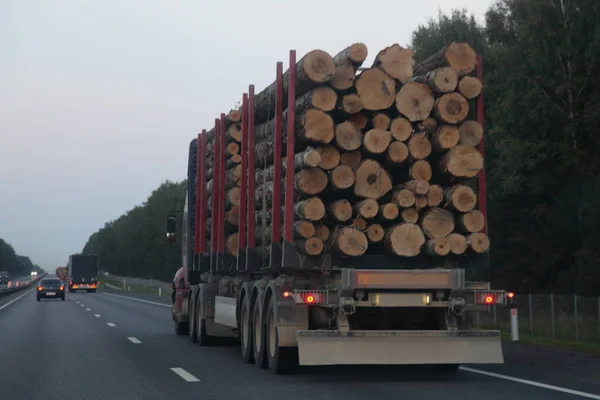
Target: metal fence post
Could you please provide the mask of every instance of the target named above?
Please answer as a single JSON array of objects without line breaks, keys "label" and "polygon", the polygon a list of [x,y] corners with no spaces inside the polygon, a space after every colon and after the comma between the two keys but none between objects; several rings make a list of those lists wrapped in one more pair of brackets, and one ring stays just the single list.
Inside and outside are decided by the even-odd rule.
[{"label": "metal fence post", "polygon": [[574,295],[574,303],[575,323],[575,341],[578,342],[579,340],[579,335],[578,316],[577,297],[577,295]]},{"label": "metal fence post", "polygon": [[554,297],[553,293],[550,294],[551,308],[551,324],[552,334],[552,338],[555,339],[555,314],[554,301]]},{"label": "metal fence post", "polygon": [[530,335],[533,336],[533,319],[532,300],[532,295],[530,294],[528,295],[529,311],[529,325]]}]

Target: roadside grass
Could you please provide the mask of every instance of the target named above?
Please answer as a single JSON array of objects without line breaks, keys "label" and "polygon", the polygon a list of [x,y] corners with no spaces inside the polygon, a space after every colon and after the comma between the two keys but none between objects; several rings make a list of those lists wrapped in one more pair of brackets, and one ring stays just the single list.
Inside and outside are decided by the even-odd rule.
[{"label": "roadside grass", "polygon": [[[152,294],[157,295],[159,294],[159,290],[157,286],[150,286],[139,284],[135,284],[125,283],[125,285],[120,281],[111,278],[106,276],[100,281],[100,288],[104,290],[115,290],[111,288],[106,286],[107,282],[110,285],[120,288],[122,293],[135,293]],[[170,296],[170,292],[163,287],[161,298],[162,297]]]}]

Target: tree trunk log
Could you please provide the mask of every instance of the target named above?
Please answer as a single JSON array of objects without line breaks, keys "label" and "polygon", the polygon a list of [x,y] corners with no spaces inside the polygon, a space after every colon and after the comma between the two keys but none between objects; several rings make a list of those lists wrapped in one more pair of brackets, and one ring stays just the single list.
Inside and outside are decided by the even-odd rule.
[{"label": "tree trunk log", "polygon": [[361,99],[364,109],[374,111],[387,109],[391,107],[394,101],[394,97],[396,92],[396,82],[379,68],[373,68],[363,71],[356,80],[355,85],[357,93]]},{"label": "tree trunk log", "polygon": [[428,200],[426,195],[416,195],[415,198],[415,207],[417,210],[421,210],[427,207],[428,205]]},{"label": "tree trunk log", "polygon": [[389,163],[396,164],[402,164],[407,160],[409,153],[408,147],[403,142],[397,141],[393,141],[387,149],[386,158]]},{"label": "tree trunk log", "polygon": [[367,46],[361,43],[354,43],[333,57],[336,68],[334,77],[329,82],[332,87],[337,90],[346,90],[352,87],[354,83],[356,70],[362,65],[368,54]]},{"label": "tree trunk log", "polygon": [[437,119],[443,123],[450,124],[457,124],[464,120],[467,116],[469,111],[469,105],[467,99],[459,93],[455,92],[447,93],[436,99],[434,106],[434,114]]},{"label": "tree trunk log", "polygon": [[404,183],[403,188],[406,189],[410,190],[412,192],[416,195],[426,195],[429,189],[430,185],[427,181],[423,180],[414,180]]},{"label": "tree trunk log", "polygon": [[392,189],[392,179],[388,173],[377,161],[369,159],[364,159],[356,172],[356,180],[354,186],[354,194],[360,197],[370,199],[379,199]]},{"label": "tree trunk log", "polygon": [[430,116],[435,100],[431,90],[427,85],[415,82],[411,82],[404,85],[396,95],[396,109],[411,122],[422,121]]},{"label": "tree trunk log", "polygon": [[319,155],[320,160],[317,166],[324,170],[330,170],[336,167],[340,164],[340,154],[338,150],[334,147],[330,145],[326,145],[316,148]]},{"label": "tree trunk log", "polygon": [[432,140],[433,148],[438,152],[444,152],[448,150],[458,144],[459,140],[459,130],[455,126],[451,125],[441,125],[438,129],[433,135]]},{"label": "tree trunk log", "polygon": [[231,169],[233,168],[240,163],[241,163],[242,158],[241,155],[237,154],[236,154],[227,159],[226,162],[226,169]]},{"label": "tree trunk log", "polygon": [[390,117],[386,114],[381,112],[377,113],[376,113],[371,117],[370,124],[371,129],[376,129],[386,131],[390,126],[391,121]]},{"label": "tree trunk log", "polygon": [[340,156],[340,164],[349,166],[355,173],[358,168],[362,160],[362,153],[358,150],[342,153]]},{"label": "tree trunk log", "polygon": [[369,242],[374,243],[376,243],[382,241],[384,237],[385,233],[385,232],[383,228],[380,224],[372,224],[367,227],[367,228],[365,233]]},{"label": "tree trunk log", "polygon": [[379,52],[376,57],[373,66],[381,68],[386,74],[404,84],[408,82],[413,77],[414,51],[410,49],[405,49],[396,43],[391,46],[387,47]]},{"label": "tree trunk log", "polygon": [[483,158],[480,152],[473,147],[459,144],[448,151],[440,160],[440,165],[444,173],[457,178],[471,178],[477,176],[483,167]]},{"label": "tree trunk log", "polygon": [[320,224],[316,226],[316,231],[315,236],[322,240],[324,242],[326,242],[329,238],[330,234],[330,230],[327,226],[323,224]]},{"label": "tree trunk log", "polygon": [[364,255],[368,247],[368,240],[365,234],[360,230],[354,227],[348,226],[343,227],[336,227],[332,236],[332,248],[343,255],[353,257]]},{"label": "tree trunk log", "polygon": [[231,141],[241,142],[242,136],[242,129],[241,124],[237,123],[235,123],[229,127],[226,131],[226,135],[225,138],[226,142]]},{"label": "tree trunk log", "polygon": [[461,215],[457,218],[456,223],[457,230],[463,233],[475,233],[479,232],[483,230],[485,225],[485,218],[483,214],[478,210],[472,210]]},{"label": "tree trunk log", "polygon": [[452,92],[456,89],[458,82],[458,77],[456,73],[452,68],[446,67],[427,72],[422,75],[415,76],[412,81],[428,85],[429,87],[434,93],[439,94]]},{"label": "tree trunk log", "polygon": [[233,233],[225,238],[225,251],[228,256],[235,258],[237,258],[238,243],[239,235],[238,233]]},{"label": "tree trunk log", "polygon": [[358,149],[362,145],[363,136],[359,128],[357,128],[350,120],[345,122],[337,125],[335,129],[335,144],[340,148],[346,151],[350,151]]},{"label": "tree trunk log", "polygon": [[324,247],[323,243],[318,237],[313,237],[306,240],[302,240],[294,241],[294,247],[301,253],[307,255],[316,256],[322,253]]},{"label": "tree trunk log", "polygon": [[[294,171],[296,172],[303,169],[317,167],[321,162],[321,156],[318,150],[311,147],[308,147],[303,151],[294,155]],[[261,183],[264,181],[274,181],[274,165],[270,165],[265,169],[260,169],[255,172],[255,181]],[[282,160],[282,166],[281,170],[282,174],[286,172],[287,168],[286,160],[285,156]]]},{"label": "tree trunk log", "polygon": [[328,216],[335,221],[340,222],[345,222],[351,219],[352,215],[352,205],[348,200],[344,199],[340,199],[332,203],[327,206]]},{"label": "tree trunk log", "polygon": [[485,252],[489,249],[490,245],[489,239],[487,235],[483,233],[473,233],[467,237],[467,243],[469,248],[473,251],[480,254]]},{"label": "tree trunk log", "polygon": [[483,138],[483,129],[482,125],[478,122],[473,120],[469,120],[462,123],[458,128],[459,142],[461,144],[474,147],[478,146]]},{"label": "tree trunk log", "polygon": [[391,142],[391,135],[389,131],[382,130],[376,129],[370,129],[365,135],[363,139],[362,147],[364,152],[369,155],[376,155],[385,153],[387,149]]},{"label": "tree trunk log", "polygon": [[394,191],[392,197],[392,202],[402,208],[406,208],[414,206],[415,202],[415,195],[412,190],[406,189],[399,189]]},{"label": "tree trunk log", "polygon": [[404,222],[413,224],[417,224],[419,217],[419,213],[416,208],[412,207],[411,208],[407,208],[401,211],[400,217]]},{"label": "tree trunk log", "polygon": [[430,181],[432,177],[433,172],[431,166],[428,161],[424,160],[418,160],[410,166],[409,171],[409,177],[415,180],[421,180]]},{"label": "tree trunk log", "polygon": [[379,206],[376,200],[371,199],[367,199],[359,202],[354,205],[354,209],[357,215],[358,216],[367,219],[372,219],[377,215]]},{"label": "tree trunk log", "polygon": [[[311,142],[327,144],[334,138],[334,125],[333,120],[330,115],[319,109],[308,109],[297,115],[295,127],[295,137],[302,142]],[[272,143],[274,138],[275,130],[275,120],[272,119],[264,123],[255,127],[255,143],[259,143],[265,141]],[[282,132],[283,144],[287,143],[287,109],[283,116],[282,126],[284,131]]]},{"label": "tree trunk log", "polygon": [[360,130],[364,129],[367,125],[368,123],[368,119],[365,113],[363,112],[359,112],[355,114],[354,114],[349,117],[349,122],[351,122],[356,128]]},{"label": "tree trunk log", "polygon": [[393,138],[399,141],[405,141],[409,139],[412,133],[413,129],[411,123],[406,118],[400,117],[396,117],[391,123],[390,127],[391,133]]},{"label": "tree trunk log", "polygon": [[312,221],[317,221],[322,219],[325,215],[325,206],[321,200],[317,197],[312,197],[306,200],[302,200],[294,204],[294,212],[296,216],[300,219]]},{"label": "tree trunk log", "polygon": [[466,237],[460,234],[456,233],[452,233],[447,237],[450,243],[450,250],[452,254],[460,255],[465,253],[468,247]]},{"label": "tree trunk log", "polygon": [[476,205],[477,201],[477,196],[473,189],[468,186],[462,185],[456,185],[448,189],[447,189],[444,195],[445,201],[445,207],[450,209],[456,212],[465,213],[473,210]]},{"label": "tree trunk log", "polygon": [[432,55],[417,65],[414,69],[414,75],[422,75],[427,72],[443,67],[450,67],[461,77],[468,74],[475,69],[477,63],[476,52],[466,43],[452,42],[436,53]]},{"label": "tree trunk log", "polygon": [[227,207],[235,206],[239,206],[240,204],[241,189],[239,187],[235,187],[231,189],[229,189],[226,193],[226,203]]},{"label": "tree trunk log", "polygon": [[421,159],[424,159],[430,155],[432,151],[432,145],[428,138],[426,133],[423,132],[419,133],[413,133],[408,140],[407,144],[409,152],[409,160],[414,161]]},{"label": "tree trunk log", "polygon": [[445,256],[450,253],[451,249],[450,241],[444,237],[439,237],[441,238],[430,239],[425,243],[424,250],[425,253],[432,256]]},{"label": "tree trunk log", "polygon": [[368,226],[368,221],[361,217],[356,217],[350,224],[350,226],[354,227],[362,231],[366,230]]},{"label": "tree trunk log", "polygon": [[240,146],[238,143],[234,142],[231,142],[227,144],[225,148],[225,154],[229,156],[236,155],[240,152]]},{"label": "tree trunk log", "polygon": [[[314,224],[310,221],[305,221],[295,221],[293,224],[293,231],[295,238],[299,238],[307,239],[316,235],[316,230]],[[270,235],[270,228],[269,230],[269,237]]]},{"label": "tree trunk log", "polygon": [[338,100],[337,109],[342,115],[347,116],[358,113],[363,110],[363,106],[362,102],[360,98],[357,94],[349,94],[343,96]]},{"label": "tree trunk log", "polygon": [[417,123],[416,127],[418,132],[424,132],[428,134],[433,134],[438,128],[438,124],[434,117],[428,117],[422,121],[418,123]]},{"label": "tree trunk log", "polygon": [[379,208],[379,217],[384,221],[392,221],[398,218],[400,212],[398,206],[394,203],[385,203],[387,204],[382,204]]},{"label": "tree trunk log", "polygon": [[482,88],[482,82],[478,78],[471,76],[463,76],[458,83],[458,90],[462,95],[468,99],[473,99],[480,95]]},{"label": "tree trunk log", "polygon": [[393,254],[398,256],[411,257],[417,256],[420,252],[421,248],[425,242],[425,237],[420,227],[416,224],[404,223],[400,223],[386,230],[384,241],[386,248]]},{"label": "tree trunk log", "polygon": [[454,217],[449,211],[438,207],[434,207],[423,212],[420,224],[425,235],[430,239],[443,238],[449,235],[455,228]]},{"label": "tree trunk log", "polygon": [[299,114],[308,109],[318,109],[325,112],[329,112],[335,109],[337,101],[337,95],[334,90],[326,86],[322,86],[312,90],[300,97],[296,100],[295,107],[296,114]]},{"label": "tree trunk log", "polygon": [[327,174],[319,168],[307,168],[301,170],[294,175],[294,189],[299,193],[308,196],[313,196],[319,194],[327,187],[328,179]]},{"label": "tree trunk log", "polygon": [[347,189],[351,187],[355,184],[356,178],[355,174],[349,166],[339,165],[329,172],[329,186],[334,190],[343,190]]},{"label": "tree trunk log", "polygon": [[443,202],[444,198],[444,189],[440,186],[436,184],[431,184],[427,194],[428,207],[438,207]]}]

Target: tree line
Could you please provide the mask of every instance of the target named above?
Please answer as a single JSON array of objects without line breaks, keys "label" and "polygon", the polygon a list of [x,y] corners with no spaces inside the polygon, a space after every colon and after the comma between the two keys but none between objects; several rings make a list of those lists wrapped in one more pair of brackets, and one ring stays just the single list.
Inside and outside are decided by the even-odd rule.
[{"label": "tree line", "polygon": [[42,269],[38,265],[33,263],[27,256],[18,255],[12,246],[0,237],[0,271],[6,271],[13,277],[29,275],[32,271],[42,272]]},{"label": "tree line", "polygon": [[[548,291],[592,295],[600,294],[600,269],[597,265],[600,254],[600,208],[597,204],[600,197],[600,63],[600,3],[586,0],[500,0],[488,10],[483,23],[479,23],[467,10],[458,10],[432,18],[414,31],[410,43],[418,63],[426,55],[432,54],[451,41],[469,42],[483,58],[485,109],[485,139],[489,233],[492,241],[490,274],[495,286],[522,292]],[[185,182],[163,184],[143,203],[92,235],[83,251],[97,250],[106,270],[125,275],[170,279],[173,271],[181,264],[178,247],[168,247],[164,239],[164,219],[173,209],[182,208],[185,193]]]}]

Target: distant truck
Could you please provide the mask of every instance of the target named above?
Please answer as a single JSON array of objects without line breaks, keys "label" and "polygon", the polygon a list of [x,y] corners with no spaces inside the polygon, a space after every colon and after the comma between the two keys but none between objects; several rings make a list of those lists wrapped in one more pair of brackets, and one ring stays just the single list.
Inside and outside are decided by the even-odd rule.
[{"label": "distant truck", "polygon": [[98,281],[98,256],[94,254],[74,254],[69,256],[68,269],[69,292],[73,292],[79,290],[85,290],[88,292],[96,292]]},{"label": "distant truck", "polygon": [[66,283],[69,279],[68,271],[67,267],[57,267],[55,271],[56,276],[62,281]]},{"label": "distant truck", "polygon": [[10,276],[8,272],[6,271],[0,271],[0,284],[8,284],[8,283],[10,280]]}]

